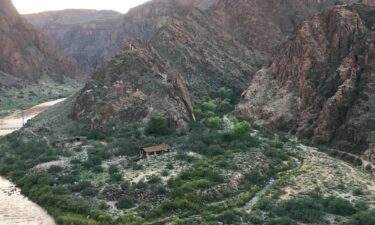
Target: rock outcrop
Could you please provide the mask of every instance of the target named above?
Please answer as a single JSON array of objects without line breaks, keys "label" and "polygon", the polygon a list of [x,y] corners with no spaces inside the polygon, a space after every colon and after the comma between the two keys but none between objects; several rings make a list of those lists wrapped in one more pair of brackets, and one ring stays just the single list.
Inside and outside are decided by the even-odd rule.
[{"label": "rock outcrop", "polygon": [[35,81],[43,76],[47,76],[57,81],[62,81],[64,76],[76,79],[82,79],[85,75],[75,61],[61,53],[55,46],[48,36],[35,29],[28,23],[21,18],[10,0],[0,0],[0,70],[9,76],[0,76],[4,81],[0,81],[3,85],[9,81],[10,76],[26,80]]},{"label": "rock outcrop", "polygon": [[144,42],[138,41],[131,41],[125,50],[110,61],[101,69],[97,71],[92,80],[80,92],[74,104],[73,113],[73,118],[80,123],[91,128],[99,128],[108,126],[111,122],[114,126],[129,122],[146,122],[150,115],[158,113],[163,113],[168,120],[169,125],[183,129],[187,127],[187,122],[194,119],[193,111],[189,94],[183,80],[180,75],[169,66],[159,55],[153,47]]},{"label": "rock outcrop", "polygon": [[363,159],[368,162],[369,162],[375,165],[375,147],[374,145],[370,145],[370,146],[365,152],[363,155]]},{"label": "rock outcrop", "polygon": [[221,87],[225,87],[235,91],[239,95],[247,86],[251,79],[251,75],[265,62],[265,58],[256,50],[247,47],[246,43],[235,37],[231,34],[231,30],[226,29],[220,26],[216,20],[203,11],[196,9],[192,9],[187,12],[183,12],[168,19],[151,40],[150,43],[158,51],[162,58],[176,69],[183,77],[190,92],[195,101],[209,95],[214,95]]},{"label": "rock outcrop", "polygon": [[215,7],[215,11],[216,17],[220,18],[223,24],[231,29],[236,36],[241,37],[251,46],[255,47],[259,51],[268,56],[271,56],[287,38],[302,22],[323,11],[336,5],[349,4],[361,2],[368,4],[375,4],[374,0],[367,0],[363,1],[359,0],[287,0],[283,1],[277,0],[235,0],[220,0]]},{"label": "rock outcrop", "polygon": [[123,46],[119,45],[124,41],[116,38],[121,29],[123,14],[113,11],[79,10],[65,10],[61,11],[46,12],[35,14],[23,15],[23,17],[35,26],[49,34],[57,44],[60,49],[75,59],[85,68],[87,72],[91,72],[106,59]]},{"label": "rock outcrop", "polygon": [[154,0],[132,9],[126,15],[122,15],[116,12],[106,11],[78,10],[68,10],[27,15],[23,16],[33,24],[51,35],[60,48],[77,60],[80,64],[84,66],[88,72],[92,72],[106,61],[118,53],[126,46],[129,39],[136,38],[148,41],[163,24],[169,16],[181,10],[191,9],[193,7],[209,8],[216,0],[197,0],[193,1],[177,0],[162,1],[158,0]]},{"label": "rock outcrop", "polygon": [[314,144],[329,143],[356,153],[360,153],[367,148],[369,143],[375,141],[375,124],[373,112],[375,112],[375,83],[374,68],[375,40],[374,36],[375,8],[367,5],[358,4],[351,6],[341,6],[328,10],[304,23],[283,45],[272,61],[269,67],[261,70],[256,74],[251,85],[242,95],[241,103],[237,106],[237,112],[240,116],[253,121],[262,127],[290,129],[301,135],[312,137]]},{"label": "rock outcrop", "polygon": [[164,25],[168,18],[183,11],[189,11],[195,8],[205,12],[210,19],[216,21],[216,25],[225,30],[230,30],[232,35],[238,39],[242,39],[248,48],[252,48],[261,53],[268,59],[286,38],[301,22],[323,10],[336,4],[357,2],[360,0],[346,0],[342,1],[334,0],[291,0],[285,1],[273,0],[269,1],[257,0],[238,0],[234,1],[224,0],[153,0],[132,9],[125,15],[121,17],[118,13],[105,11],[69,10],[23,16],[28,20],[51,35],[62,50],[74,58],[90,72],[93,71],[125,47],[129,39],[134,38],[145,40],[150,40],[159,29]]}]

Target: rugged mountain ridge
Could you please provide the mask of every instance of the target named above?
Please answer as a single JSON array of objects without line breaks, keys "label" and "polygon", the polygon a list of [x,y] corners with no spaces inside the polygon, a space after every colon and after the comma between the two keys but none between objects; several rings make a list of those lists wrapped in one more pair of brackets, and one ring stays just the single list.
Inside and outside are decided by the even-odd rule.
[{"label": "rugged mountain ridge", "polygon": [[374,0],[367,0],[363,1],[359,0],[289,0],[282,1],[276,0],[270,0],[266,1],[260,0],[239,0],[235,1],[227,0],[220,0],[215,8],[216,17],[221,18],[223,24],[231,29],[238,37],[242,37],[250,46],[254,46],[261,52],[269,57],[274,53],[292,32],[304,21],[328,8],[338,5],[362,2],[368,5],[375,4]]},{"label": "rugged mountain ridge", "polygon": [[43,13],[23,15],[23,17],[35,26],[49,34],[57,44],[60,49],[75,59],[85,68],[87,72],[92,72],[95,67],[99,64],[102,63],[107,56],[112,55],[111,51],[116,51],[117,45],[112,44],[121,42],[115,38],[120,29],[121,23],[122,25],[123,14],[114,11],[80,10],[62,10],[64,11],[43,12]]},{"label": "rugged mountain ridge", "polygon": [[[93,11],[85,12],[88,16],[76,15],[76,13],[81,13],[81,11],[73,11],[69,10],[29,15],[23,16],[36,26],[50,34],[54,39],[61,49],[74,58],[91,73],[105,62],[125,48],[129,39],[136,38],[144,40],[149,40],[153,35],[162,25],[166,20],[166,18],[181,10],[190,9],[195,6],[204,8],[208,8],[211,4],[212,0],[204,0],[190,1],[180,0],[164,1],[154,0],[132,9],[125,16],[119,16],[118,13],[113,13],[100,11],[92,12]],[[72,13],[77,17],[84,17],[77,20],[71,20]]]},{"label": "rugged mountain ridge", "polygon": [[101,10],[79,9],[65,9],[67,10],[55,11],[49,11],[33,14],[25,14],[21,16],[27,20],[35,26],[44,29],[42,30],[55,29],[55,30],[59,29],[59,26],[77,24],[81,24],[96,21],[101,21],[105,20],[118,19],[124,15],[122,13],[110,10]]},{"label": "rugged mountain ridge", "polygon": [[118,55],[108,62],[106,66],[97,71],[92,81],[87,84],[78,94],[73,107],[73,118],[83,124],[90,124],[90,128],[100,128],[103,126],[107,126],[110,121],[114,122],[118,121],[125,122],[140,122],[151,115],[158,113],[165,113],[170,125],[180,128],[186,128],[188,121],[194,119],[193,110],[188,91],[180,75],[171,68],[158,54],[153,47],[144,42],[138,41],[132,41],[122,53]]},{"label": "rugged mountain ridge", "polygon": [[83,78],[85,74],[80,70],[80,66],[75,61],[61,53],[55,46],[49,37],[38,31],[20,17],[18,13],[10,0],[0,0],[0,7],[0,70],[3,72],[18,78],[34,81],[45,75],[53,78],[53,79],[61,81],[64,76],[76,79]]},{"label": "rugged mountain ridge", "polygon": [[[141,45],[137,41],[131,40],[126,50],[114,58],[117,64],[112,62],[107,63],[99,70],[90,83],[78,95],[74,108],[73,118],[83,124],[89,124],[92,128],[97,123],[108,123],[108,119],[112,117],[120,118],[124,122],[145,122],[152,114],[159,113],[164,114],[172,127],[185,128],[188,121],[194,118],[192,104],[209,95],[214,95],[222,87],[237,91],[244,89],[251,79],[251,75],[261,66],[264,60],[254,49],[248,49],[246,45],[232,36],[228,30],[223,29],[203,11],[196,9],[191,9],[186,11],[182,11],[166,20],[163,25],[150,40]],[[165,85],[160,85],[162,80],[178,84],[177,88],[171,88]],[[133,95],[139,95],[143,96],[140,107],[134,100]],[[112,92],[118,88],[110,88],[118,85],[123,86],[120,92]],[[109,78],[110,80],[103,89],[102,80]],[[104,109],[99,102],[106,102]],[[174,96],[185,96],[187,97],[170,98]],[[131,47],[140,51],[130,51]],[[119,103],[118,98],[122,98],[123,103]],[[113,100],[104,96],[113,96]],[[91,94],[86,94],[89,89]],[[145,78],[143,74],[149,74]]]},{"label": "rugged mountain ridge", "polygon": [[373,60],[374,56],[374,7],[359,4],[359,5],[336,7],[312,18],[301,26],[295,34],[290,37],[273,59],[269,67],[261,70],[256,74],[250,87],[243,93],[241,102],[237,108],[237,113],[243,117],[251,120],[261,126],[272,128],[285,128],[292,129],[299,134],[312,137],[315,144],[322,143],[330,143],[353,152],[360,153],[367,148],[369,143],[375,141],[373,121],[375,108],[374,101],[375,97],[374,88],[375,81]]},{"label": "rugged mountain ridge", "polygon": [[[252,16],[245,10],[257,6],[262,9],[262,13],[255,14],[254,21],[270,16],[273,12],[266,3],[258,1],[240,1],[236,3],[223,1],[151,1],[130,11],[124,18],[132,18],[133,23],[127,23],[128,28],[119,30],[116,36],[121,37],[120,33],[131,30],[133,35],[147,39],[146,44],[152,51],[146,54],[157,55],[158,61],[152,60],[148,62],[141,58],[143,54],[133,54],[129,49],[116,56],[124,59],[116,62],[105,63],[92,80],[78,95],[73,107],[73,118],[78,122],[89,127],[95,127],[107,124],[114,118],[124,122],[145,121],[153,112],[152,108],[156,108],[156,112],[165,113],[172,125],[177,126],[179,120],[188,121],[190,111],[185,107],[181,107],[186,101],[180,99],[167,106],[156,99],[165,99],[173,94],[169,93],[172,89],[159,85],[158,80],[147,78],[146,83],[134,78],[128,80],[129,76],[127,69],[136,71],[142,77],[142,71],[150,73],[161,64],[166,65],[160,79],[167,79],[168,74],[178,74],[186,92],[191,98],[190,105],[209,95],[214,96],[219,89],[223,87],[233,90],[239,95],[251,82],[252,76],[268,59],[268,52],[272,52],[271,48],[262,48],[258,41],[250,42],[246,40],[254,40],[249,36],[241,36],[253,27],[246,19]],[[302,4],[302,12],[310,10],[298,18],[303,18],[323,8],[336,4],[336,1],[324,1],[323,6],[321,1],[312,1],[306,2],[296,0],[281,4],[275,4],[279,7],[285,7],[298,8]],[[286,27],[281,23],[264,28],[260,34],[265,31],[268,35],[274,32],[282,32],[281,40],[286,37],[288,30],[292,30],[297,23]],[[142,107],[134,107],[138,104],[132,96],[139,89],[144,94],[144,90],[149,90],[153,87],[158,88],[153,95],[150,91],[146,97],[155,101],[142,100]],[[124,86],[120,92],[111,93],[116,85]],[[103,84],[102,79],[108,76],[112,78]],[[235,32],[236,24],[244,29]],[[131,113],[129,110],[130,105],[135,109]],[[245,18],[244,22],[234,19]],[[163,97],[158,96],[160,90]],[[174,117],[170,112],[176,112]],[[274,23],[278,22],[277,15]],[[267,43],[263,46],[272,46]],[[130,65],[129,61],[136,62]]]},{"label": "rugged mountain ridge", "polygon": [[248,48],[253,48],[268,57],[274,53],[290,33],[304,20],[336,4],[359,2],[359,0],[347,0],[343,1],[333,0],[311,0],[307,1],[301,0],[275,1],[247,0],[232,1],[222,0],[154,0],[134,8],[121,18],[116,14],[105,14],[100,11],[93,13],[90,18],[101,18],[100,20],[94,19],[78,19],[72,22],[71,17],[71,11],[67,11],[29,15],[25,15],[25,18],[35,25],[50,34],[58,44],[60,48],[73,57],[90,72],[99,67],[126,46],[128,39],[135,38],[149,41],[153,36],[165,23],[169,17],[182,11],[189,11],[195,8],[208,14],[210,18],[217,21],[216,25],[226,30],[230,30],[234,37],[243,39]]}]

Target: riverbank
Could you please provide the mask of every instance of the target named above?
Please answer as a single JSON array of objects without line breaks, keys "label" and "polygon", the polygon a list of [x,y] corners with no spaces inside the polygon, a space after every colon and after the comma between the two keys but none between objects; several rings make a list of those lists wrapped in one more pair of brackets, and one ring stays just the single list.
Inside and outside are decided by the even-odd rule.
[{"label": "riverbank", "polygon": [[23,123],[25,123],[40,113],[44,111],[50,107],[65,100],[65,98],[61,98],[63,99],[59,99],[42,103],[23,111],[16,111],[2,118],[0,118],[0,136],[3,136],[11,133],[19,129],[23,126]]},{"label": "riverbank", "polygon": [[[11,182],[3,177],[0,177],[0,225],[55,225],[53,218],[42,208],[25,197],[21,194],[19,189]],[[23,111],[17,111],[7,116],[0,119],[0,137],[11,133],[21,128],[24,122],[26,122],[45,110],[54,105],[65,100],[65,98],[43,103],[35,106]]]},{"label": "riverbank", "polygon": [[0,224],[3,225],[55,225],[53,218],[49,216],[47,212],[36,204],[31,201],[20,193],[20,191],[14,184],[2,177],[0,177]]}]

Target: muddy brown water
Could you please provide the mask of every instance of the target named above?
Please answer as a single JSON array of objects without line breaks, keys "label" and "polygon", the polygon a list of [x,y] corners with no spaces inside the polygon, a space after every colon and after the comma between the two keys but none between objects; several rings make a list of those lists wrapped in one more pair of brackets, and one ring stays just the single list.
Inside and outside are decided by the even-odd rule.
[{"label": "muddy brown water", "polygon": [[[19,189],[11,182],[4,177],[0,177],[0,225],[56,225],[56,224],[52,217],[42,208],[21,194]],[[15,112],[3,118],[0,118],[0,127],[22,127],[22,112]],[[61,99],[53,101],[40,104],[24,111],[25,121],[34,117],[45,110],[49,107],[62,101],[65,99]],[[0,136],[8,134],[16,130],[0,130]]]},{"label": "muddy brown water", "polygon": [[0,225],[56,225],[52,217],[43,209],[22,195],[19,190],[14,184],[2,177],[0,177]]},{"label": "muddy brown water", "polygon": [[[0,118],[0,136],[3,136],[11,133],[21,128],[23,124],[21,123],[26,122],[45,110],[54,105],[65,100],[64,98],[52,101],[45,102],[41,104],[39,104],[28,109],[21,111],[16,111],[12,113],[7,116]],[[21,117],[23,116],[24,118]]]}]

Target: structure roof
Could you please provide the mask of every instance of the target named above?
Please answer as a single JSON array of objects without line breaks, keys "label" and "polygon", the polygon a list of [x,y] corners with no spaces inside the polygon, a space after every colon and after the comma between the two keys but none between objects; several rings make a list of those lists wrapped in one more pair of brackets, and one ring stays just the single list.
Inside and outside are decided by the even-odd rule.
[{"label": "structure roof", "polygon": [[147,153],[158,152],[168,150],[172,149],[171,148],[171,146],[167,144],[163,144],[161,145],[155,146],[144,148],[143,147],[143,151]]}]

